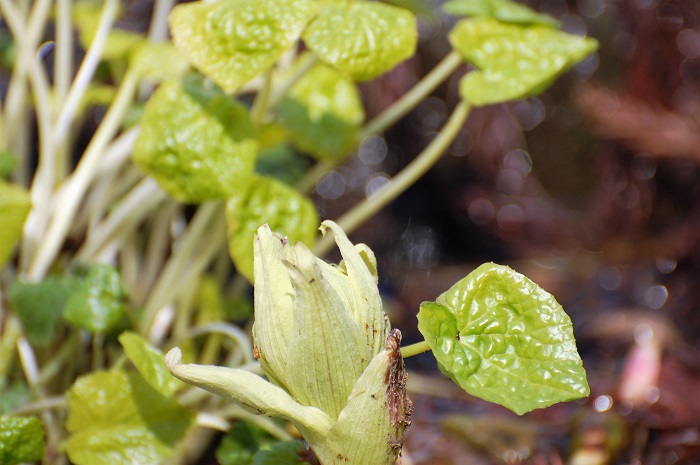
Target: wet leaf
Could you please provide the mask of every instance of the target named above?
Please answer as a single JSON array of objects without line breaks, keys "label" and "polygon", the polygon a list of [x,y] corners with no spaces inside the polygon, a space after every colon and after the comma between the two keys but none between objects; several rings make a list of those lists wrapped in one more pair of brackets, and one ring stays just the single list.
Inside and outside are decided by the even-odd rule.
[{"label": "wet leaf", "polygon": [[323,61],[332,65],[355,80],[364,81],[372,79],[388,71],[414,54],[417,41],[416,20],[414,14],[405,9],[386,4],[364,1],[355,1],[346,5],[334,4],[325,6],[312,21],[304,32],[303,38],[308,47]]},{"label": "wet leaf", "polygon": [[0,464],[5,465],[13,465],[21,463],[38,461],[43,458],[45,451],[44,431],[41,422],[35,417],[16,417],[0,416]]},{"label": "wet leaf", "polygon": [[30,342],[37,346],[47,346],[53,341],[57,325],[63,314],[64,308],[72,294],[80,288],[80,279],[69,276],[62,277],[49,277],[37,283],[24,283],[17,281],[12,284],[9,291],[9,298],[11,306],[21,323],[25,334]]},{"label": "wet leaf", "polygon": [[156,465],[171,454],[192,423],[192,416],[173,399],[162,396],[147,383],[139,374],[119,371],[98,372],[79,378],[71,388],[68,394],[69,415],[66,424],[71,436],[65,444],[65,448],[71,461],[77,465]]},{"label": "wet leaf", "polygon": [[308,0],[230,0],[217,3],[196,2],[174,7],[169,19],[175,45],[182,50],[194,66],[228,92],[233,91],[271,67],[297,40],[316,9],[316,3]]},{"label": "wet leaf", "polygon": [[287,95],[276,108],[281,123],[288,130],[292,143],[302,151],[320,160],[341,159],[354,149],[361,124],[364,119],[364,110],[357,87],[352,80],[345,77],[333,68],[324,64],[318,64],[310,70],[292,87]]},{"label": "wet leaf", "polygon": [[589,392],[585,371],[575,345],[571,321],[554,297],[527,278],[507,267],[489,263],[481,266],[440,296],[436,302],[424,302],[418,315],[419,329],[430,346],[442,371],[471,395],[502,405],[520,414],[557,403],[587,396]]},{"label": "wet leaf", "polygon": [[171,397],[174,393],[183,384],[171,375],[164,362],[164,357],[162,352],[148,343],[145,339],[133,332],[124,332],[117,338],[122,345],[127,356],[148,384],[165,397]]},{"label": "wet leaf", "polygon": [[474,105],[480,106],[533,96],[542,92],[561,74],[596,50],[597,42],[593,39],[568,34],[547,26],[538,25],[528,26],[501,23],[491,18],[475,18],[459,21],[450,34],[450,40],[454,48],[462,54],[466,61],[474,64],[479,70],[467,74],[460,82],[460,95]]},{"label": "wet leaf", "polygon": [[1,268],[12,254],[15,246],[19,240],[22,233],[24,222],[32,207],[29,193],[23,188],[17,185],[7,183],[0,179],[0,226],[0,265]]},{"label": "wet leaf", "polygon": [[175,198],[183,202],[195,203],[228,197],[249,179],[254,167],[257,145],[253,128],[246,107],[215,89],[205,89],[197,79],[189,79],[181,82],[171,82],[161,85],[146,105],[141,122],[141,132],[134,146],[133,159],[137,165],[156,180],[162,188]]},{"label": "wet leaf", "polygon": [[525,24],[540,24],[554,27],[558,27],[558,21],[549,15],[539,13],[523,5],[510,0],[450,0],[443,5],[443,9],[450,14],[465,16],[492,17],[504,23]]},{"label": "wet leaf", "polygon": [[271,229],[288,237],[292,243],[297,241],[313,245],[319,223],[318,215],[313,204],[309,199],[292,188],[268,177],[256,176],[248,183],[247,187],[228,199],[226,207],[226,216],[228,228],[229,251],[238,271],[252,282],[253,278],[253,240],[258,228],[263,224],[269,224]]},{"label": "wet leaf", "polygon": [[71,324],[93,333],[106,333],[124,323],[127,297],[126,291],[122,288],[119,273],[114,267],[98,264],[90,267],[83,282],[71,295],[64,309],[63,316]]}]

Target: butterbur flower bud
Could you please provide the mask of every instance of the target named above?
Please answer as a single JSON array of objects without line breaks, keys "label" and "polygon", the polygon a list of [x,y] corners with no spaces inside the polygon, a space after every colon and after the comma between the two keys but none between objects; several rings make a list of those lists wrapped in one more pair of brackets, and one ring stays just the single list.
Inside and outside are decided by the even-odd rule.
[{"label": "butterbur flower bud", "polygon": [[179,364],[178,352],[171,351],[166,357],[169,368],[176,377],[232,399],[256,413],[280,416],[293,422],[302,433],[322,464],[345,464],[370,465],[393,464],[402,445],[404,428],[410,423],[411,403],[405,392],[406,377],[399,349],[401,336],[398,330],[391,330],[383,311],[377,286],[376,261],[370,249],[363,245],[353,245],[337,224],[327,220],[321,227],[323,233],[332,232],[343,257],[340,265],[331,265],[317,258],[302,244],[292,245],[263,225],[259,230],[255,240],[255,296],[254,351],[269,381],[241,370],[218,367]]}]

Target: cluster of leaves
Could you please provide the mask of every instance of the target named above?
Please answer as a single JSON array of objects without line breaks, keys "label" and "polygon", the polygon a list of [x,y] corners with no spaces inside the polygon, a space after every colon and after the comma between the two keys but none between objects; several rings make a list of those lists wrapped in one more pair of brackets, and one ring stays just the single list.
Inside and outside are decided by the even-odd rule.
[{"label": "cluster of leaves", "polygon": [[[230,263],[218,260],[225,245],[239,275],[253,281],[253,235],[261,224],[310,246],[316,242],[319,215],[309,197],[293,184],[309,184],[298,177],[310,160],[326,170],[345,161],[365,136],[380,133],[407,113],[465,61],[477,69],[461,78],[461,101],[439,137],[417,157],[436,160],[452,141],[471,107],[524,98],[542,92],[555,78],[596,49],[595,41],[559,32],[556,21],[508,0],[452,0],[444,6],[449,13],[466,16],[449,33],[454,51],[408,95],[374,120],[367,123],[357,83],[378,77],[414,54],[418,38],[415,12],[396,6],[374,1],[232,0],[187,3],[154,15],[153,31],[169,22],[172,42],[111,27],[120,2],[77,1],[70,11],[56,4],[56,73],[52,89],[36,53],[51,10],[49,1],[36,2],[27,17],[9,1],[0,6],[16,44],[10,89],[0,122],[0,176],[16,182],[0,180],[0,266],[7,266],[2,287],[9,308],[0,342],[0,412],[14,415],[0,417],[0,463],[11,464],[41,459],[45,450],[65,450],[73,464],[157,463],[180,448],[197,423],[226,430],[230,420],[248,419],[276,439],[293,439],[279,424],[235,409],[210,421],[192,415],[191,410],[221,409],[221,404],[186,389],[167,372],[159,347],[185,344],[185,357],[207,364],[219,361],[222,348],[230,349],[235,365],[252,361],[249,337],[232,324],[219,324],[231,314],[246,315],[245,280],[236,280],[232,299],[222,297]],[[421,310],[420,325],[443,370],[470,393],[503,404],[519,413],[585,394],[585,375],[573,369],[577,358],[569,321],[554,321],[564,313],[556,302],[518,274],[493,268],[481,270]],[[230,463],[293,463],[303,444],[295,441],[271,445],[257,432],[252,439],[262,448]],[[74,170],[70,170],[73,137],[88,108],[106,105],[108,110]],[[513,399],[494,385],[511,376],[551,386],[545,397],[530,389],[533,400]],[[483,296],[482,279],[499,295],[512,295],[489,328],[505,336],[496,344],[482,325],[491,294]],[[338,221],[348,232],[401,192],[388,190]],[[39,135],[39,164],[33,168],[28,131],[27,88],[33,91]],[[73,26],[87,54],[72,85],[70,55]],[[518,348],[535,331],[537,354],[517,350],[506,359],[491,356],[507,345]],[[66,436],[54,416],[18,417],[47,408],[67,409]],[[560,362],[532,371],[526,360],[564,355]],[[232,444],[244,444],[231,437],[218,449],[229,457]],[[144,107],[134,96],[147,93],[158,84]],[[53,395],[63,396],[46,408],[40,403]],[[199,205],[191,219],[183,204]],[[200,334],[208,334],[201,347],[191,341]],[[214,277],[205,274],[210,265],[219,270]],[[124,369],[127,359],[137,371]],[[81,266],[80,262],[113,264]],[[410,168],[414,180],[420,168]],[[551,348],[565,344],[563,353]]]}]

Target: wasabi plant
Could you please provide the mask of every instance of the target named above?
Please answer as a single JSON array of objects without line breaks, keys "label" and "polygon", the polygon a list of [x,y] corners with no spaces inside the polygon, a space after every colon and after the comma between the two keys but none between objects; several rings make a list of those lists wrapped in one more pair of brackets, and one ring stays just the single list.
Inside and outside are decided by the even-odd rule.
[{"label": "wasabi plant", "polygon": [[[555,19],[508,0],[451,0],[443,6],[448,13],[462,17],[448,34],[453,49],[404,96],[368,122],[357,83],[373,80],[415,54],[418,39],[416,14],[401,1],[229,0],[180,4],[156,0],[147,35],[116,28],[119,0],[39,0],[28,6],[0,0],[0,10],[11,46],[0,49],[10,79],[0,113],[0,311],[0,463],[151,464],[191,460],[211,445],[203,429],[227,433],[215,452],[220,463],[291,464],[314,457],[323,464],[390,465],[399,456],[412,413],[402,359],[431,349],[441,370],[468,393],[522,413],[588,395],[588,387],[568,316],[552,296],[508,267],[485,263],[418,311],[418,327],[426,341],[401,348],[401,333],[386,319],[378,292],[378,263],[367,245],[353,245],[346,237],[420,178],[447,150],[473,108],[535,96],[597,48],[594,40],[561,32]],[[345,162],[366,137],[379,135],[406,115],[465,63],[472,66],[460,81],[458,102],[438,135],[381,189],[334,220],[321,221],[309,193],[323,173]],[[94,108],[106,109],[83,151],[76,142]],[[336,266],[321,259],[335,241],[344,259]],[[75,37],[86,52],[74,75]],[[270,415],[291,421],[306,442],[291,433]],[[237,326],[252,314],[252,333]],[[246,295],[250,284],[255,287],[252,306]]]}]

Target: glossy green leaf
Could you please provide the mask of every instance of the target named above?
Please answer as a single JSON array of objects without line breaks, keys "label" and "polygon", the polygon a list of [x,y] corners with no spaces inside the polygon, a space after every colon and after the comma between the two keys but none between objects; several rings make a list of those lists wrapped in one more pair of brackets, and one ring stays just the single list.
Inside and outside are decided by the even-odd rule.
[{"label": "glossy green leaf", "polygon": [[24,283],[17,281],[12,284],[9,291],[9,299],[11,307],[21,322],[24,332],[30,342],[37,346],[47,346],[52,342],[56,332],[57,325],[61,318],[65,306],[72,294],[80,288],[80,279],[69,276],[62,277],[49,277],[37,283]]},{"label": "glossy green leaf", "polygon": [[175,6],[169,18],[174,43],[188,58],[194,66],[229,93],[268,69],[287,51],[293,46],[316,9],[316,3],[309,0],[228,0],[216,3],[197,2]]},{"label": "glossy green leaf", "polygon": [[256,453],[252,461],[252,465],[298,465],[301,463],[312,463],[303,459],[309,453],[307,446],[303,441],[297,440],[292,441],[280,442],[272,445]]},{"label": "glossy green leaf", "polygon": [[440,296],[436,302],[426,302],[422,304],[418,315],[419,329],[432,349],[442,371],[471,395],[500,404],[520,414],[557,403],[587,396],[589,392],[585,371],[575,345],[571,321],[554,297],[527,278],[507,267],[490,263],[482,265]]},{"label": "glossy green leaf", "polygon": [[504,23],[525,24],[540,24],[554,27],[558,27],[558,21],[549,15],[539,13],[523,5],[510,0],[450,0],[443,5],[443,9],[450,14],[465,16],[492,17]]},{"label": "glossy green leaf", "polygon": [[256,176],[249,183],[246,188],[229,198],[226,207],[226,215],[228,230],[229,251],[238,271],[252,282],[253,278],[253,240],[258,228],[263,224],[269,224],[271,229],[288,237],[292,243],[299,241],[309,245],[313,244],[319,222],[319,218],[313,203],[306,197],[294,189],[271,178]]},{"label": "glossy green leaf", "polygon": [[416,18],[410,11],[390,5],[360,0],[343,5],[339,4],[328,5],[321,10],[304,32],[303,38],[308,47],[322,60],[332,65],[355,80],[364,81],[372,79],[388,71],[414,54],[417,40]]},{"label": "glossy green leaf", "polygon": [[137,165],[156,180],[162,188],[175,198],[183,202],[198,203],[208,200],[228,197],[249,179],[254,167],[257,145],[253,127],[245,107],[216,89],[205,89],[197,79],[162,84],[146,105],[141,124],[141,132],[134,146],[133,159]]},{"label": "glossy green leaf", "polygon": [[288,130],[292,143],[302,151],[320,160],[340,159],[354,149],[361,124],[364,120],[364,110],[357,87],[352,80],[347,78],[330,66],[323,64],[318,64],[310,70],[292,87],[287,95],[276,108],[281,124]]},{"label": "glossy green leaf", "polygon": [[119,371],[98,372],[79,378],[71,388],[68,394],[69,415],[65,426],[72,435],[64,445],[70,460],[77,465],[156,465],[172,454],[176,446],[192,424],[192,416],[172,398],[164,397],[150,386],[139,374]]},{"label": "glossy green leaf", "polygon": [[462,54],[466,61],[474,64],[479,70],[467,74],[460,82],[460,95],[474,105],[480,106],[529,97],[541,93],[561,74],[596,50],[597,42],[593,39],[568,34],[547,26],[538,25],[528,26],[501,23],[491,18],[474,18],[460,21],[450,33],[450,40],[454,48]]},{"label": "glossy green leaf", "polygon": [[189,64],[181,52],[174,47],[171,42],[146,42],[131,54],[131,68],[142,77],[157,82],[178,78],[184,74],[189,70]]},{"label": "glossy green leaf", "polygon": [[83,282],[75,292],[73,292],[64,309],[63,316],[69,323],[93,333],[106,333],[124,324],[127,295],[121,284],[119,273],[114,267],[98,264],[90,267]]},{"label": "glossy green leaf", "polygon": [[17,185],[7,183],[0,179],[0,267],[2,267],[12,254],[15,246],[20,238],[22,233],[24,222],[32,207],[29,193],[23,188]]},{"label": "glossy green leaf", "polygon": [[124,332],[117,338],[122,345],[127,356],[148,384],[165,397],[171,397],[174,393],[183,384],[171,375],[164,362],[164,355],[160,350],[154,347],[143,338],[137,334],[132,332]]},{"label": "glossy green leaf", "polygon": [[0,465],[13,465],[21,463],[38,461],[43,458],[45,451],[44,431],[41,422],[35,417],[16,417],[0,416]]}]

